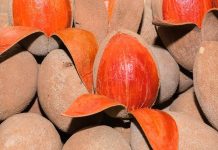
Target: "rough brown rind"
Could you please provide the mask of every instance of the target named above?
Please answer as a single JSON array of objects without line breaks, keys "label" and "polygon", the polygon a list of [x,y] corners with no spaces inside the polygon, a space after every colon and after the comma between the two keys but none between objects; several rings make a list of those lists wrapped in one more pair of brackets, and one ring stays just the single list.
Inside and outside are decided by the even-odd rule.
[{"label": "rough brown rind", "polygon": [[132,150],[151,150],[151,147],[150,149],[149,144],[145,137],[143,132],[140,131],[140,126],[136,125],[133,121],[131,124],[130,131],[131,129],[131,138],[130,143],[131,141],[131,146]]},{"label": "rough brown rind", "polygon": [[71,105],[72,101],[76,99],[79,96],[83,94],[88,92],[81,80],[77,72],[73,63],[67,55],[63,50],[58,49],[50,52],[44,60],[41,65],[39,72],[38,89],[39,101],[44,111],[50,120],[60,129],[65,132],[70,132],[88,124],[95,122],[95,118],[91,118],[88,120],[84,118],[80,119],[74,119],[60,115]]},{"label": "rough brown rind", "polygon": [[0,8],[0,27],[4,27],[9,26],[9,19],[8,14],[9,4],[8,0],[0,0],[0,5],[1,3]]},{"label": "rough brown rind", "polygon": [[178,65],[173,58],[168,52],[168,51],[160,47],[152,46],[150,46],[150,47],[158,65],[160,76],[160,89],[158,98],[157,103],[162,103],[170,99],[173,95],[177,89],[177,88],[179,81],[179,67]]},{"label": "rough brown rind", "polygon": [[177,93],[181,93],[185,91],[190,88],[193,84],[193,80],[186,75],[182,72],[180,70],[179,84],[178,88]]},{"label": "rough brown rind", "polygon": [[215,150],[217,149],[218,137],[217,131],[212,128],[206,124],[205,124],[200,121],[196,120],[189,116],[181,113],[167,111],[173,117],[176,122],[178,128],[179,134],[179,150],[210,150]]},{"label": "rough brown rind", "polygon": [[[0,92],[1,90],[0,99],[0,120],[3,120],[12,115],[18,113],[22,111],[27,107],[34,96],[36,91],[37,85],[37,80],[38,68],[37,63],[33,56],[28,52],[26,51],[25,51],[15,54],[3,61],[1,60],[0,69]],[[4,59],[3,56],[1,59]]]},{"label": "rough brown rind", "polygon": [[59,48],[59,43],[52,37],[47,37],[46,35],[42,34],[34,34],[32,35],[27,37],[21,41],[19,42],[22,46],[33,54],[36,55],[40,55],[44,56],[48,54],[51,50]]},{"label": "rough brown rind", "polygon": [[200,109],[194,92],[194,89],[192,88],[190,89],[184,93],[180,95],[179,96],[178,98],[174,100],[174,101],[170,106],[169,110],[172,111],[178,112],[185,113],[191,117],[192,117],[199,120],[199,121],[203,121],[203,120],[200,113],[201,110],[198,109]]},{"label": "rough brown rind", "polygon": [[81,28],[91,32],[94,34],[99,44],[103,39],[104,39],[107,33],[108,28],[108,24],[107,11],[103,0],[74,0],[74,23],[76,28]]},{"label": "rough brown rind", "polygon": [[153,18],[152,14],[152,10],[151,6],[152,0],[144,0],[144,11],[143,15],[142,26],[140,34],[149,45],[153,45],[155,43],[156,39],[158,36],[156,30],[155,25],[152,24]]},{"label": "rough brown rind", "polygon": [[18,114],[13,116],[9,118],[0,125],[0,149],[3,150],[21,149],[48,150],[61,150],[62,146],[61,140],[59,135],[52,123],[47,120],[39,115],[31,113],[21,113],[23,114]]},{"label": "rough brown rind", "polygon": [[218,108],[217,110],[218,104],[218,100],[217,102],[218,94],[218,60],[217,62],[218,54],[218,42],[214,41],[207,41],[202,43],[202,46],[199,51],[196,58],[194,68],[194,88],[200,105],[207,118],[216,129],[218,129],[218,118],[217,113],[218,115]]},{"label": "rough brown rind", "polygon": [[129,145],[122,136],[121,134],[112,128],[108,126],[98,126],[94,127],[90,127],[79,131],[70,137],[63,147],[63,150],[110,150],[108,149],[115,150],[131,150],[131,149]]},{"label": "rough brown rind", "polygon": [[120,29],[125,29],[130,30],[134,32],[137,32],[139,28],[142,17],[144,6],[144,0],[116,0],[114,6],[113,10],[112,17],[109,24],[109,32]]}]

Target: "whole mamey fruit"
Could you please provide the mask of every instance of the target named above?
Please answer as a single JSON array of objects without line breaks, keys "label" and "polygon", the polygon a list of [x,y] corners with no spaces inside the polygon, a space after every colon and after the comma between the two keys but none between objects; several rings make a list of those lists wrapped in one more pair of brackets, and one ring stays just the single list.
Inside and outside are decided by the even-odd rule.
[{"label": "whole mamey fruit", "polygon": [[48,120],[37,114],[29,113],[22,113],[13,116],[4,121],[0,126],[0,149],[3,150],[21,149],[46,150],[61,150],[62,146],[61,140],[59,135],[52,123],[48,121]]},{"label": "whole mamey fruit", "polygon": [[[37,63],[33,56],[29,52],[25,51],[21,52],[17,52],[16,54],[1,56],[0,61],[0,92],[1,90],[0,99],[0,120],[4,120],[10,116],[19,113],[25,109],[28,106],[32,99],[35,95],[37,87],[37,80],[38,68]],[[15,48],[16,50],[14,51],[19,51],[23,49],[19,48]]]},{"label": "whole mamey fruit", "polygon": [[63,147],[63,150],[107,150],[111,149],[116,150],[131,150],[130,146],[127,142],[122,136],[119,132],[108,126],[98,126],[94,127],[91,127],[84,129],[81,130],[72,135]]},{"label": "whole mamey fruit", "polygon": [[196,94],[197,98],[202,109],[210,123],[217,129],[218,129],[218,118],[217,113],[218,115],[218,108],[217,110],[218,103],[217,99],[218,95],[218,63],[217,59],[218,55],[218,48],[217,46],[218,42],[216,41],[208,41],[203,43],[196,57],[196,60],[194,66],[194,87]]}]

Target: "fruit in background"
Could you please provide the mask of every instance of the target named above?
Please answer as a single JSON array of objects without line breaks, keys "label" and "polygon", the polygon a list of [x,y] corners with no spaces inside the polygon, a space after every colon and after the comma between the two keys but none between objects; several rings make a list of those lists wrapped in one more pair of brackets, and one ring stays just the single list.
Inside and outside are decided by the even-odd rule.
[{"label": "fruit in background", "polygon": [[63,150],[69,150],[73,149],[78,150],[87,150],[85,149],[92,150],[107,150],[111,149],[116,150],[131,150],[130,146],[127,142],[122,136],[119,132],[112,128],[108,126],[103,125],[101,126],[88,127],[79,131],[71,136],[68,140],[63,147]]},{"label": "fruit in background", "polygon": [[218,95],[218,64],[217,60],[218,54],[218,48],[217,46],[218,42],[216,41],[208,41],[203,43],[202,44],[202,45],[196,57],[196,58],[194,66],[194,87],[197,98],[200,105],[205,115],[210,123],[217,129],[218,129],[218,115],[217,117],[218,111],[217,109],[218,103],[217,99]]},{"label": "fruit in background", "polygon": [[5,55],[0,57],[0,92],[1,90],[0,99],[0,119],[1,121],[17,113],[19,113],[23,111],[29,104],[34,97],[36,92],[37,86],[38,67],[35,58],[29,52],[23,51],[23,49],[19,47],[15,47],[11,48],[14,53],[11,53],[11,55]]},{"label": "fruit in background", "polygon": [[212,9],[212,1],[200,0],[188,0],[184,1],[166,0],[153,0],[152,2],[153,18],[153,22],[156,26],[157,31],[164,45],[169,51],[176,61],[178,63],[184,68],[188,70],[188,71],[192,71],[196,53],[197,53],[200,47],[202,41],[207,41],[208,39],[217,41],[217,30],[212,30],[218,25],[217,16],[217,9]]},{"label": "fruit in background", "polygon": [[61,150],[62,148],[62,143],[59,135],[52,123],[43,117],[37,114],[31,113],[20,113],[22,114],[17,114],[9,118],[2,123],[0,125],[0,149],[4,150],[15,149],[23,149],[54,150]]}]

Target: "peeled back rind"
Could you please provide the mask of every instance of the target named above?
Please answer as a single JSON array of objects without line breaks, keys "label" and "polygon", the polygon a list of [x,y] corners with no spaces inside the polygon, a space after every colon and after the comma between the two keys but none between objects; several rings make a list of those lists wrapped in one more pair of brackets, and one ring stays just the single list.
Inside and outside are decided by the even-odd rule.
[{"label": "peeled back rind", "polygon": [[154,0],[152,1],[153,23],[158,26],[157,27],[157,32],[166,48],[167,48],[176,61],[178,63],[186,69],[192,72],[195,56],[200,46],[201,40],[201,31],[197,26],[196,24],[188,22],[176,23],[169,22],[164,20],[163,17],[163,11],[162,13],[163,7],[163,0]]},{"label": "peeled back rind", "polygon": [[[130,31],[126,30],[119,30],[111,33],[107,36],[100,46],[100,49],[98,50],[94,64],[94,69],[93,74],[95,91],[99,94],[105,95],[120,102],[126,106],[129,110],[138,108],[139,107],[149,107],[153,104],[156,99],[159,87],[159,78],[158,69],[156,63],[153,58],[153,56],[148,47],[140,36]],[[147,96],[150,97],[148,101],[144,101],[147,97],[143,97],[144,93],[143,92],[138,96],[139,89],[143,90],[147,89],[140,83],[149,84],[145,86],[150,90],[146,91],[149,92]],[[126,74],[119,79],[118,79],[122,72],[124,73],[126,70]],[[105,84],[107,81],[110,85],[102,85],[102,83]],[[149,79],[152,75],[152,85]],[[134,63],[138,63],[141,62],[141,63],[135,66]],[[119,77],[117,73],[120,68]],[[136,101],[132,99],[137,97],[138,97]],[[109,47],[117,47],[117,49],[111,48]],[[145,65],[140,69],[142,64]],[[147,74],[145,76],[140,73]],[[101,65],[106,65],[102,68]],[[137,71],[142,71],[138,74]],[[148,66],[152,68],[145,68]],[[116,76],[112,75],[116,73]],[[108,93],[114,93],[112,95]],[[113,56],[116,54],[118,56]],[[121,66],[123,62],[123,67]],[[135,50],[132,48],[135,47]],[[107,77],[105,76],[102,75],[107,75]],[[137,45],[136,47],[133,45]],[[147,81],[143,80],[146,79]],[[109,91],[106,93],[104,92]],[[120,83],[123,82],[123,84]]]},{"label": "peeled back rind", "polygon": [[121,28],[124,29],[130,30],[137,33],[137,32],[139,28],[142,17],[144,6],[144,0],[134,0],[136,1],[130,0],[115,0],[114,5],[113,11],[111,18],[109,22],[109,32],[121,29]]},{"label": "peeled back rind", "polygon": [[[158,65],[160,76],[160,89],[158,97],[157,102],[160,103],[164,102],[170,99],[173,95],[177,89],[177,88],[179,81],[179,67],[175,60],[173,58],[169,53],[168,51],[160,47],[152,46],[151,45],[151,49]],[[167,66],[167,70],[166,68]]]},{"label": "peeled back rind", "polygon": [[115,150],[131,150],[130,146],[127,142],[122,136],[119,132],[112,128],[111,127],[102,125],[102,126],[89,127],[81,130],[72,135],[68,140],[63,147],[63,150],[110,150],[108,149]]},{"label": "peeled back rind", "polygon": [[217,102],[218,94],[218,63],[217,59],[218,55],[218,42],[216,41],[205,41],[207,42],[203,42],[201,47],[197,55],[194,67],[194,87],[197,97],[197,98],[202,109],[210,123],[217,129],[218,129],[218,118],[217,113],[218,115],[218,108],[217,110],[218,104],[218,100]]},{"label": "peeled back rind", "polygon": [[203,120],[200,113],[201,113],[202,110],[201,109],[196,98],[195,93],[193,88],[190,89],[184,93],[183,93],[176,99],[174,101],[170,106],[169,110],[172,111],[185,113],[185,114],[189,115],[189,116],[199,120],[203,122]]},{"label": "peeled back rind", "polygon": [[20,41],[29,36],[33,34],[40,33],[40,31],[38,29],[30,27],[16,26],[12,26],[10,27],[0,28],[0,55],[2,55],[6,53],[11,50],[11,48],[15,45]]},{"label": "peeled back rind", "polygon": [[104,39],[107,33],[108,27],[107,11],[103,0],[75,0],[74,3],[74,23],[76,28],[79,28],[84,29],[93,33],[95,36],[99,44]]},{"label": "peeled back rind", "polygon": [[74,125],[76,124],[76,120],[75,123],[72,118],[66,117],[61,115],[70,105],[74,99],[80,95],[88,92],[81,80],[77,72],[73,63],[67,55],[63,50],[58,49],[50,52],[43,61],[40,68],[39,72],[38,87],[38,91],[39,101],[44,111],[50,120],[60,129],[65,132],[70,132],[76,128]]},{"label": "peeled back rind", "polygon": [[218,139],[218,135],[217,131],[212,128],[206,124],[193,118],[187,115],[180,113],[167,111],[174,119],[175,120],[178,127],[179,135],[179,150],[195,150],[216,150],[217,148]]},{"label": "peeled back rind", "polygon": [[18,114],[11,117],[4,121],[0,126],[0,149],[3,150],[21,149],[48,150],[61,150],[62,148],[62,143],[59,135],[52,123],[43,117],[37,114],[29,113],[21,113],[23,114]]},{"label": "peeled back rind", "polygon": [[36,92],[37,86],[37,80],[38,68],[36,60],[34,58],[29,52],[24,51],[16,54],[10,57],[3,61],[1,61],[0,68],[0,92],[1,90],[0,99],[0,120],[3,120],[14,114],[18,113],[24,110],[29,104],[34,96]]}]

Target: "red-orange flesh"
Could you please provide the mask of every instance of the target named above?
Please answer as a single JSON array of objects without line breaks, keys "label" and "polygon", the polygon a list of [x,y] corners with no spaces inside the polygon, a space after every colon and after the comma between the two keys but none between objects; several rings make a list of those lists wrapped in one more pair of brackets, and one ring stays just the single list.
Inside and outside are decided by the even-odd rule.
[{"label": "red-orange flesh", "polygon": [[118,101],[127,107],[129,111],[140,108],[147,107],[151,107],[155,101],[159,86],[159,82],[158,71],[155,63],[151,55],[145,47],[135,38],[129,35],[122,33],[118,33],[112,37],[106,46],[102,57],[99,66],[97,74],[97,83],[96,88],[98,94],[107,96]]},{"label": "red-orange flesh", "polygon": [[213,6],[214,8],[218,8],[218,0],[212,0],[213,2]]},{"label": "red-orange flesh", "polygon": [[25,26],[36,27],[40,29],[49,36],[54,32],[71,26],[71,10],[70,1],[68,0],[13,0],[13,21],[15,26]]},{"label": "red-orange flesh", "polygon": [[98,47],[97,42],[93,34],[87,31],[80,29],[67,28],[67,29],[60,31],[56,32],[55,35],[57,35],[63,42],[69,51],[73,59],[77,70],[79,74],[81,79],[88,90],[90,92],[92,91],[93,85],[93,65],[96,53],[97,53]]},{"label": "red-orange flesh", "polygon": [[181,23],[190,22],[196,24],[200,29],[201,27],[202,21],[205,14],[208,10],[212,8],[212,1],[210,0],[163,0],[162,11],[163,9],[163,19],[168,22],[175,23]]},{"label": "red-orange flesh", "polygon": [[116,106],[122,106],[124,109],[125,107],[120,104],[120,103],[116,101],[105,96],[100,95],[88,94],[84,94],[76,99],[66,111],[66,112],[63,113],[64,116],[73,117],[82,117],[87,116],[98,113],[109,108]]},{"label": "red-orange flesh", "polygon": [[166,113],[162,111],[149,109],[143,108],[145,109],[140,109],[132,111],[131,114],[134,116],[141,127],[149,142],[153,150],[178,150],[178,140],[179,142],[178,129],[176,123],[172,117]]},{"label": "red-orange flesh", "polygon": [[10,27],[8,27],[2,28],[0,30],[0,54],[4,53],[5,52],[9,49],[14,45],[24,38],[34,33],[39,32],[39,30],[38,29],[29,27],[16,26],[12,27],[14,26]]}]

